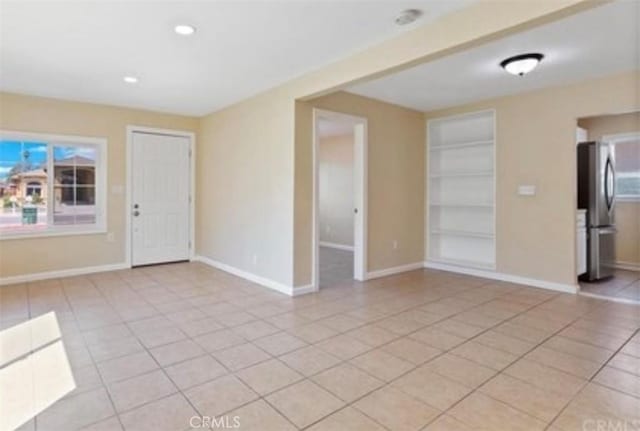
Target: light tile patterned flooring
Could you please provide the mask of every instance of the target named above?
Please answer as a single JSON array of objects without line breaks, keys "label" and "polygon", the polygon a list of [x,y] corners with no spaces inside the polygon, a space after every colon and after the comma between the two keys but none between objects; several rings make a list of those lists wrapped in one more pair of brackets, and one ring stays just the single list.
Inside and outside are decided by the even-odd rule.
[{"label": "light tile patterned flooring", "polygon": [[625,301],[629,303],[636,303],[640,306],[640,271],[635,271],[621,270],[617,269],[612,277],[601,281],[589,282],[580,282],[581,293],[585,293]]},{"label": "light tile patterned flooring", "polygon": [[342,250],[321,246],[319,249],[319,284],[321,288],[325,287],[343,285],[341,286],[349,285],[353,279],[354,255],[353,251]]},{"label": "light tile patterned flooring", "polygon": [[[0,316],[3,330],[53,310],[56,316],[77,387],[20,428],[24,430],[52,431],[93,430],[189,430],[192,416],[214,416],[240,420],[240,430],[283,431],[400,430],[595,430],[600,421],[637,430],[640,408],[640,307],[436,271],[416,271],[294,298],[287,297],[198,263],[184,263],[0,287]],[[0,389],[0,396],[15,396],[15,387]],[[23,358],[5,365],[0,373],[6,373]]]}]

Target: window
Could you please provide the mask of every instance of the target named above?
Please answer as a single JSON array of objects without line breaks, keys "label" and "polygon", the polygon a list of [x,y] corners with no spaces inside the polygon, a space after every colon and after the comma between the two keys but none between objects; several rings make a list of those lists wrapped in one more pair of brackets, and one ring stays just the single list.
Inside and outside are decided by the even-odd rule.
[{"label": "window", "polygon": [[42,190],[41,183],[39,182],[30,182],[27,184],[26,191],[26,196],[30,196],[33,198],[42,196]]},{"label": "window", "polygon": [[640,200],[640,132],[636,133],[615,135],[604,137],[604,140],[610,142],[614,145],[615,153],[616,179],[616,198],[623,200]]},{"label": "window", "polygon": [[106,158],[106,141],[102,139],[0,131],[0,198],[2,204],[0,210],[0,238],[30,236],[100,232],[104,231],[105,216]]}]

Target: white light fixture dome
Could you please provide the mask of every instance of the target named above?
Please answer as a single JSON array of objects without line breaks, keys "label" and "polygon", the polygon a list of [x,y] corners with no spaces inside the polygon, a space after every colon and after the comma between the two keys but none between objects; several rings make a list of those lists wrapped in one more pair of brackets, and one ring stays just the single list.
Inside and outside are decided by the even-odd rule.
[{"label": "white light fixture dome", "polygon": [[138,78],[134,76],[125,76],[124,78],[123,76],[123,81],[126,83],[130,84],[134,84],[138,82]]},{"label": "white light fixture dome", "polygon": [[186,36],[194,34],[196,30],[194,26],[183,24],[179,24],[181,25],[176,25],[174,28],[175,33],[179,35]]},{"label": "white light fixture dome", "polygon": [[522,76],[534,70],[544,57],[544,55],[539,53],[530,53],[526,54],[523,54],[507,58],[500,63],[500,66],[510,73],[514,75]]},{"label": "white light fixture dome", "polygon": [[395,23],[400,26],[407,25],[415,21],[423,15],[422,11],[418,9],[408,9],[401,12],[395,19]]}]

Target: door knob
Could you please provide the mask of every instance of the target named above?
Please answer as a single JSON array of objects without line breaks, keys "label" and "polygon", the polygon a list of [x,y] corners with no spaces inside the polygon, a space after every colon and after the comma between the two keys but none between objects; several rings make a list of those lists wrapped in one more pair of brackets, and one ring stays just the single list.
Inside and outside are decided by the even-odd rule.
[{"label": "door knob", "polygon": [[138,216],[140,215],[140,212],[136,210],[136,211],[133,212],[133,216],[137,217]]}]

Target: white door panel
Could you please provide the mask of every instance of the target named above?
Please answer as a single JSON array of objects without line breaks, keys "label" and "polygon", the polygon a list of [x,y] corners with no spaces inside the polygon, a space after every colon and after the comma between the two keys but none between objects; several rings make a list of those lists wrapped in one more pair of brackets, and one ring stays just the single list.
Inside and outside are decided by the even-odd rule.
[{"label": "white door panel", "polygon": [[190,205],[189,201],[190,161],[190,138],[137,132],[133,136],[132,189],[132,265],[140,265],[185,260],[189,259]]}]

